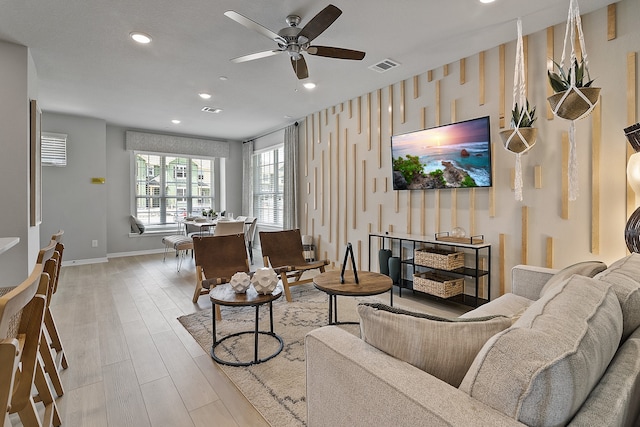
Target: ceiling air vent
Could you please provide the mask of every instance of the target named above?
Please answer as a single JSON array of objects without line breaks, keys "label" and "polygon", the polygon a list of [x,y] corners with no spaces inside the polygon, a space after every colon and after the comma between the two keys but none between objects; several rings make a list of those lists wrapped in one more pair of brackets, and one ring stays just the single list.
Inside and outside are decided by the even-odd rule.
[{"label": "ceiling air vent", "polygon": [[222,109],[213,107],[212,107],[207,106],[203,107],[201,111],[211,113],[219,113],[223,110]]},{"label": "ceiling air vent", "polygon": [[372,65],[367,68],[369,68],[380,73],[386,72],[387,71],[400,65],[400,64],[392,60],[387,58],[376,64]]}]

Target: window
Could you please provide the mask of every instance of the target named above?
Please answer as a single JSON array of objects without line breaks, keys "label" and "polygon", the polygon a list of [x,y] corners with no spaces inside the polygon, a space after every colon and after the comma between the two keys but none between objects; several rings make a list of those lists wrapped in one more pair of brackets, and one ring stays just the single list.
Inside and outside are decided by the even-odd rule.
[{"label": "window", "polygon": [[172,224],[184,217],[190,215],[200,215],[202,211],[211,209],[214,205],[213,191],[214,179],[212,159],[204,159],[135,152],[135,170],[134,174],[135,190],[135,215],[146,225]]},{"label": "window", "polygon": [[254,214],[260,223],[281,226],[283,225],[284,160],[284,146],[279,146],[278,148],[254,154],[253,159],[253,170],[254,174],[253,193],[254,198],[253,203]]},{"label": "window", "polygon": [[62,167],[66,166],[66,148],[67,134],[60,134],[45,132],[41,132],[41,164],[44,166],[55,166]]}]

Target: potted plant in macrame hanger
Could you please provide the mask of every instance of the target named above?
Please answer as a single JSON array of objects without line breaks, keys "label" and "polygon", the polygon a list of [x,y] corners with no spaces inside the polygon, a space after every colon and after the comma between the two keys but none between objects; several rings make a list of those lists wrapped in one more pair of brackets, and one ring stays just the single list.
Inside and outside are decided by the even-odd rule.
[{"label": "potted plant in macrame hanger", "polygon": [[535,144],[537,137],[537,129],[533,127],[536,117],[536,107],[530,107],[528,100],[525,100],[525,104],[520,107],[516,101],[512,110],[510,124],[510,128],[500,131],[500,135],[503,141],[505,149],[516,154],[521,154],[529,150]]},{"label": "potted plant in macrame hanger", "polygon": [[555,94],[548,98],[548,100],[555,115],[561,118],[569,120],[577,120],[588,114],[593,108],[598,100],[600,89],[591,86],[594,80],[590,78],[588,67],[585,60],[574,58],[572,63],[566,70],[559,64],[554,61],[555,67],[559,72],[548,71],[549,82]]}]

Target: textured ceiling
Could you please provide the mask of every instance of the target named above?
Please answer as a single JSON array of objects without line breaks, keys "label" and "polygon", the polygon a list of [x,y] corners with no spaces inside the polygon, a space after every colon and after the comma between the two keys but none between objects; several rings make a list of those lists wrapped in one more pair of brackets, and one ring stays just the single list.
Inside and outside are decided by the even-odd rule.
[{"label": "textured ceiling", "polygon": [[[297,13],[302,19],[302,26],[328,4],[309,0],[192,0],[181,2],[166,0],[3,0],[0,13],[0,39],[30,47],[37,71],[39,102],[44,111],[66,113],[101,118],[112,124],[132,128],[233,140],[244,140],[284,126],[311,113],[500,44],[516,39],[516,18],[521,16],[525,35],[566,21],[569,0],[496,0],[494,4],[484,5],[477,0],[399,0],[391,1],[337,0],[332,2],[344,12],[328,29],[315,40],[315,44],[361,50],[368,53],[362,62],[306,56],[311,81],[317,84],[317,89],[307,91],[295,76],[286,53],[238,64],[228,61],[234,57],[275,48],[275,43],[224,16],[224,11],[233,10],[276,32],[286,26],[285,16]],[[387,57],[402,65],[385,73],[378,73],[367,68]],[[606,6],[613,0],[580,0],[580,10],[583,14]],[[153,36],[153,42],[145,47],[134,43],[128,38],[131,31],[142,31]],[[224,109],[220,114],[202,113],[204,105]],[[201,91],[211,92],[212,99],[204,102],[197,95]],[[170,122],[174,118],[182,121],[177,126]]]}]

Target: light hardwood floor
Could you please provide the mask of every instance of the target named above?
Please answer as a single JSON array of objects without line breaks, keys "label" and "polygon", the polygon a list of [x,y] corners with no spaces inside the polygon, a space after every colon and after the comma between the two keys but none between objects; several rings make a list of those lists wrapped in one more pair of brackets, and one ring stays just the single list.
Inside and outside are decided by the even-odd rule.
[{"label": "light hardwood floor", "polygon": [[[178,427],[183,426],[265,426],[269,425],[176,319],[182,315],[211,308],[208,298],[202,295],[197,305],[191,302],[195,278],[195,267],[191,258],[186,258],[180,272],[176,272],[176,259],[170,255],[164,263],[161,254],[109,259],[108,263],[62,267],[59,287],[50,304],[69,360],[69,368],[61,373],[65,394],[57,400],[64,426],[76,427],[103,426],[123,427],[162,426]],[[13,425],[20,425],[19,419],[12,417]],[[254,259],[261,260],[258,252]]]}]

